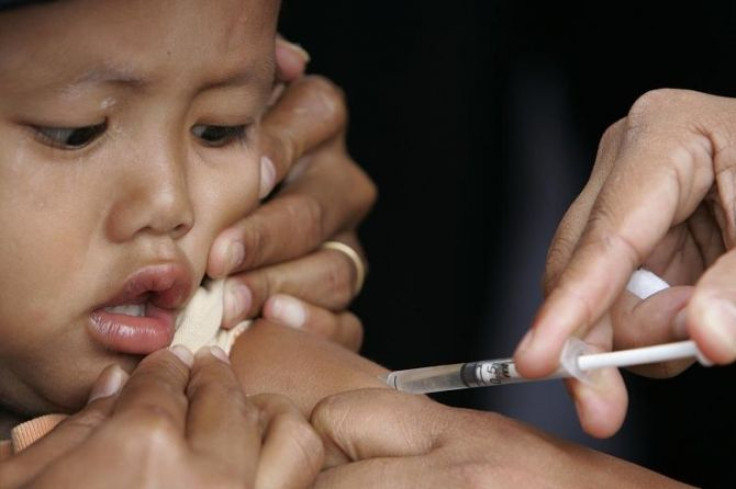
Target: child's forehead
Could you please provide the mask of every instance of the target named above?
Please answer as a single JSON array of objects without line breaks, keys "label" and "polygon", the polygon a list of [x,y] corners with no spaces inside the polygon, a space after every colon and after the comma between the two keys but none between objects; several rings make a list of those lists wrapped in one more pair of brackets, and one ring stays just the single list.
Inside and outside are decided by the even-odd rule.
[{"label": "child's forehead", "polygon": [[27,80],[37,78],[59,86],[110,79],[134,85],[153,80],[165,73],[198,71],[209,74],[215,83],[219,79],[247,76],[247,65],[258,71],[269,71],[261,62],[272,57],[276,18],[277,2],[265,0],[219,0],[215,2],[184,0],[147,2],[134,0],[57,0],[39,7],[13,9],[0,13],[0,71],[7,73],[22,72]]}]

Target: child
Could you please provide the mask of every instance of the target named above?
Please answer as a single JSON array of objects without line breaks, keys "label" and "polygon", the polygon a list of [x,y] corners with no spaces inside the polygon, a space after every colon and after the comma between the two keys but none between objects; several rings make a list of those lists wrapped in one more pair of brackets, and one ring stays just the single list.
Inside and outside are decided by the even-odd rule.
[{"label": "child", "polygon": [[[106,367],[117,364],[130,372],[143,356],[170,345],[181,312],[202,281],[208,254],[216,235],[256,206],[259,192],[259,119],[270,96],[274,77],[274,44],[278,1],[262,0],[138,2],[71,0],[43,3],[0,13],[0,221],[5,226],[0,241],[0,404],[0,426],[12,426],[22,419],[46,413],[71,413],[83,406],[93,382]],[[314,476],[299,463],[304,457],[283,452],[295,443],[276,434],[283,431],[303,444],[306,420],[286,416],[287,424],[277,421],[262,434],[265,453],[260,456],[258,475],[266,464],[283,478],[298,468],[297,480]],[[16,471],[12,469],[0,475],[2,487]],[[246,402],[230,395],[235,410]],[[7,444],[0,442],[0,459],[7,455]],[[235,459],[242,467],[252,467],[251,461]],[[259,386],[248,393],[275,389]],[[325,391],[313,391],[314,400]],[[244,442],[259,442],[250,435]],[[268,361],[280,362],[275,354]]]},{"label": "child", "polygon": [[[217,2],[127,2],[76,0],[42,3],[0,13],[0,185],[2,234],[0,248],[0,403],[14,421],[49,412],[73,412],[84,404],[93,381],[107,365],[117,364],[130,371],[144,355],[171,344],[177,317],[203,278],[208,251],[216,234],[257,205],[259,180],[258,122],[273,86],[275,31],[278,3],[264,0]],[[336,389],[324,387],[328,375],[315,376],[324,386],[299,383],[300,389],[285,388],[301,401],[306,412],[320,397]],[[269,360],[249,373],[271,372],[283,354],[295,358],[287,349],[258,348],[258,339],[250,344]],[[278,388],[277,374],[274,382],[252,383],[251,393]],[[244,372],[247,361],[234,354],[232,363]],[[379,384],[370,365],[367,385]],[[340,372],[337,385],[342,386],[346,375]],[[346,354],[335,347],[337,359]],[[299,338],[293,346],[309,344]]]},{"label": "child", "polygon": [[107,2],[79,0],[54,2],[7,11],[0,16],[0,217],[4,229],[0,241],[0,399],[6,408],[25,415],[78,409],[95,378],[105,366],[115,362],[129,369],[144,355],[170,344],[176,316],[204,276],[208,250],[217,233],[256,206],[258,195],[258,122],[273,85],[275,29],[278,3],[273,1],[191,2]]}]

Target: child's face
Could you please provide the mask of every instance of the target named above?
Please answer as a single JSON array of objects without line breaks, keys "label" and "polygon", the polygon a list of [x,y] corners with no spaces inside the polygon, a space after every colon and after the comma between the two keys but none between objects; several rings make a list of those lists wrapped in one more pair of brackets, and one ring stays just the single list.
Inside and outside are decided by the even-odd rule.
[{"label": "child's face", "polygon": [[139,356],[168,345],[173,334],[173,317],[203,277],[208,251],[216,234],[256,205],[259,176],[256,126],[273,82],[274,40],[278,2],[269,0],[62,0],[0,14],[0,403],[28,413],[79,407],[99,370],[115,361],[130,369]]}]

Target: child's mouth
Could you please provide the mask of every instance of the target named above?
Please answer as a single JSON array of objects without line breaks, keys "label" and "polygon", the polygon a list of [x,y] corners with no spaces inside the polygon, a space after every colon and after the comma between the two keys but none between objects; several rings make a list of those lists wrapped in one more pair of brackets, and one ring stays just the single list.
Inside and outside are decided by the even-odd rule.
[{"label": "child's mouth", "polygon": [[122,292],[105,304],[98,306],[91,312],[88,331],[93,339],[106,349],[122,353],[144,355],[168,346],[172,340],[176,326],[175,322],[178,311],[191,291],[191,279],[186,267],[174,264],[169,264],[144,268],[133,275],[122,287]]},{"label": "child's mouth", "polygon": [[145,304],[131,304],[129,305],[124,305],[109,307],[104,308],[105,311],[114,314],[124,315],[137,317],[141,317],[145,315]]}]

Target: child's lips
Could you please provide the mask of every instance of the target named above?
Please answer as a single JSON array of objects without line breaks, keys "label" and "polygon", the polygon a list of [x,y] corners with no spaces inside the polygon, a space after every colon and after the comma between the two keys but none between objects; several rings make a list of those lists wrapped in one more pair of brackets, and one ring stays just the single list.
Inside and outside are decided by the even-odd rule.
[{"label": "child's lips", "polygon": [[133,354],[147,354],[170,345],[174,335],[176,311],[158,308],[150,304],[146,308],[146,316],[133,316],[109,312],[104,309],[95,310],[91,315],[91,333],[93,338],[105,348],[122,353]]},{"label": "child's lips", "polygon": [[91,311],[88,331],[92,338],[107,349],[126,354],[147,354],[170,345],[175,331],[175,321],[178,311],[189,295],[191,288],[191,278],[187,268],[181,264],[169,264],[146,267],[133,274],[125,283],[120,294]]}]

